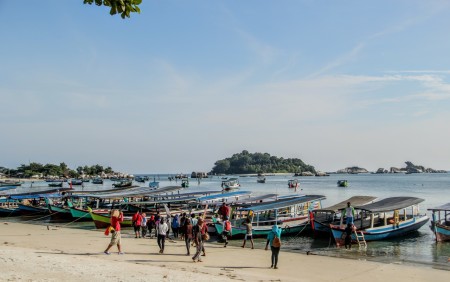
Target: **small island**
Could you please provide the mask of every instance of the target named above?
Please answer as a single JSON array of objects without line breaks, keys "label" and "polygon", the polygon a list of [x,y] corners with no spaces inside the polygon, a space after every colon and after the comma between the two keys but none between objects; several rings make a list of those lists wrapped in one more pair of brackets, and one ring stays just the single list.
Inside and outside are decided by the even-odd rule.
[{"label": "small island", "polygon": [[246,150],[244,150],[240,153],[235,154],[231,157],[216,161],[214,166],[210,173],[211,174],[247,174],[270,173],[289,173],[315,175],[316,173],[314,166],[305,164],[301,159],[293,158],[289,158],[285,159],[281,157],[272,156],[267,153],[250,153]]}]

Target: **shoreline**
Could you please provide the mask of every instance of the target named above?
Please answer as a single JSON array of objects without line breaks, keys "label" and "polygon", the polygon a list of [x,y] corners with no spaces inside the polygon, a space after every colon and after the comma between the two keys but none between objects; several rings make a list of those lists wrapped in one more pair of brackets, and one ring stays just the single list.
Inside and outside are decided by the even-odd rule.
[{"label": "shoreline", "polygon": [[401,263],[383,263],[364,260],[345,259],[318,255],[309,255],[281,250],[278,270],[270,269],[270,251],[230,246],[224,249],[222,244],[206,243],[206,255],[201,263],[193,263],[190,257],[186,255],[184,241],[176,240],[167,240],[165,254],[159,255],[156,239],[135,239],[132,230],[123,230],[122,247],[126,255],[117,255],[117,249],[113,246],[111,255],[102,254],[111,237],[103,235],[103,230],[90,230],[2,221],[0,231],[0,265],[3,269],[2,278],[6,280],[30,279],[36,281],[77,280],[120,281],[148,281],[149,277],[153,281],[226,281],[235,280],[258,281],[344,281],[389,281],[394,277],[400,281],[446,281],[450,272],[425,266],[419,267]]}]

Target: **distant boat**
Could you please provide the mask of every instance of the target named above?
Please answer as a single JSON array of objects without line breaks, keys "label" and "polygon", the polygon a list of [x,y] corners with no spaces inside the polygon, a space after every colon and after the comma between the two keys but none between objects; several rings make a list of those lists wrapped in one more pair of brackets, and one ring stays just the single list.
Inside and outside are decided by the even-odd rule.
[{"label": "distant boat", "polygon": [[153,181],[154,182],[149,182],[149,187],[152,188],[159,188],[159,182],[155,180],[157,179],[155,177]]},{"label": "distant boat", "polygon": [[84,182],[80,179],[71,179],[70,182],[71,185],[82,185],[83,183]]},{"label": "distant boat", "polygon": [[223,190],[228,191],[236,189],[239,189],[240,186],[238,178],[229,178],[231,179],[223,180],[221,186]]},{"label": "distant boat", "polygon": [[47,186],[52,187],[62,187],[63,183],[64,182],[51,182],[47,184],[49,185]]},{"label": "distant boat", "polygon": [[146,182],[144,181],[146,181],[144,177],[141,177],[137,176],[137,178],[136,176],[134,180],[137,182],[144,183]]},{"label": "distant boat", "polygon": [[20,186],[24,183],[23,182],[17,181],[11,181],[7,180],[5,181],[0,181],[0,187],[13,186]]},{"label": "distant boat", "polygon": [[337,186],[340,187],[348,187],[348,181],[346,180],[338,180],[337,182]]},{"label": "distant boat", "polygon": [[132,181],[130,180],[122,180],[115,183],[111,185],[116,188],[128,187],[132,186]]},{"label": "distant boat", "polygon": [[263,175],[258,175],[257,179],[257,183],[265,183],[266,181],[266,177]]},{"label": "distant boat", "polygon": [[430,227],[434,233],[437,242],[450,241],[450,203],[449,203],[433,208],[427,209],[432,211],[432,219]]},{"label": "distant boat", "polygon": [[189,187],[189,180],[187,179],[182,179],[181,187],[185,188]]},{"label": "distant boat", "polygon": [[290,179],[292,180],[288,180],[288,187],[291,188],[297,188],[299,187],[299,183],[297,179]]},{"label": "distant boat", "polygon": [[99,178],[96,178],[92,179],[92,184],[103,184],[103,179],[98,177]]}]

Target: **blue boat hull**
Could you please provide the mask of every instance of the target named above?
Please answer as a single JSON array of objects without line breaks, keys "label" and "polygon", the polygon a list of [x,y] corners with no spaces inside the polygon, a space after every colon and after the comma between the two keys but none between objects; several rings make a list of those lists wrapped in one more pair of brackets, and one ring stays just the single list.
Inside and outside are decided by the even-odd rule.
[{"label": "blue boat hull", "polygon": [[[422,216],[403,222],[398,225],[394,224],[389,224],[385,226],[366,229],[362,230],[366,241],[373,241],[384,240],[399,237],[417,230],[428,222],[429,218],[426,216]],[[338,226],[331,225],[331,230],[337,246],[344,246],[344,229]],[[354,243],[357,241],[354,232],[352,235],[352,242]]]}]

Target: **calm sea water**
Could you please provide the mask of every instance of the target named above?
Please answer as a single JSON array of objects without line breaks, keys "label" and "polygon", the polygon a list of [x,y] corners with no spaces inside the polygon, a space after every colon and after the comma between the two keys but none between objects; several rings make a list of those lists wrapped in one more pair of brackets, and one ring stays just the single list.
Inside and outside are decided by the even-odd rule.
[{"label": "calm sea water", "polygon": [[[300,188],[296,192],[302,194],[317,194],[327,196],[321,205],[326,207],[356,195],[365,195],[376,196],[380,198],[395,196],[412,196],[426,199],[420,206],[422,213],[426,213],[431,217],[427,209],[450,201],[450,173],[445,174],[363,174],[351,175],[335,174],[325,177],[296,177],[300,182]],[[388,241],[368,242],[367,250],[363,251],[356,247],[350,251],[335,247],[331,238],[316,239],[306,236],[289,237],[284,240],[284,248],[292,251],[301,252],[309,251],[314,254],[359,259],[379,261],[391,263],[417,263],[439,268],[450,270],[450,263],[448,259],[450,255],[450,242],[435,244],[434,235],[427,224],[414,233],[410,234],[406,237]],[[254,195],[269,193],[277,193],[281,195],[286,195],[296,193],[287,187],[288,180],[295,178],[291,175],[266,176],[266,184],[256,183],[256,177],[239,177],[242,190],[252,191]],[[203,179],[199,182],[195,179],[190,179],[190,187],[185,191],[220,190],[221,177],[213,177],[207,179]],[[95,185],[88,183],[82,188],[77,186],[76,189],[95,190],[107,189],[111,188],[111,182],[105,181],[104,185]],[[169,181],[166,175],[150,175],[160,182],[160,187],[179,184],[181,182]],[[93,223],[73,223],[66,227],[93,229]],[[340,179],[348,179],[349,187],[337,187],[336,182]],[[47,190],[45,182],[35,182],[33,187],[40,186]],[[261,239],[256,242],[257,246],[263,246],[265,242]],[[28,189],[26,183],[23,188],[18,188],[17,193]],[[240,245],[241,241],[232,241],[232,245]],[[16,219],[23,221],[29,219]]]}]

